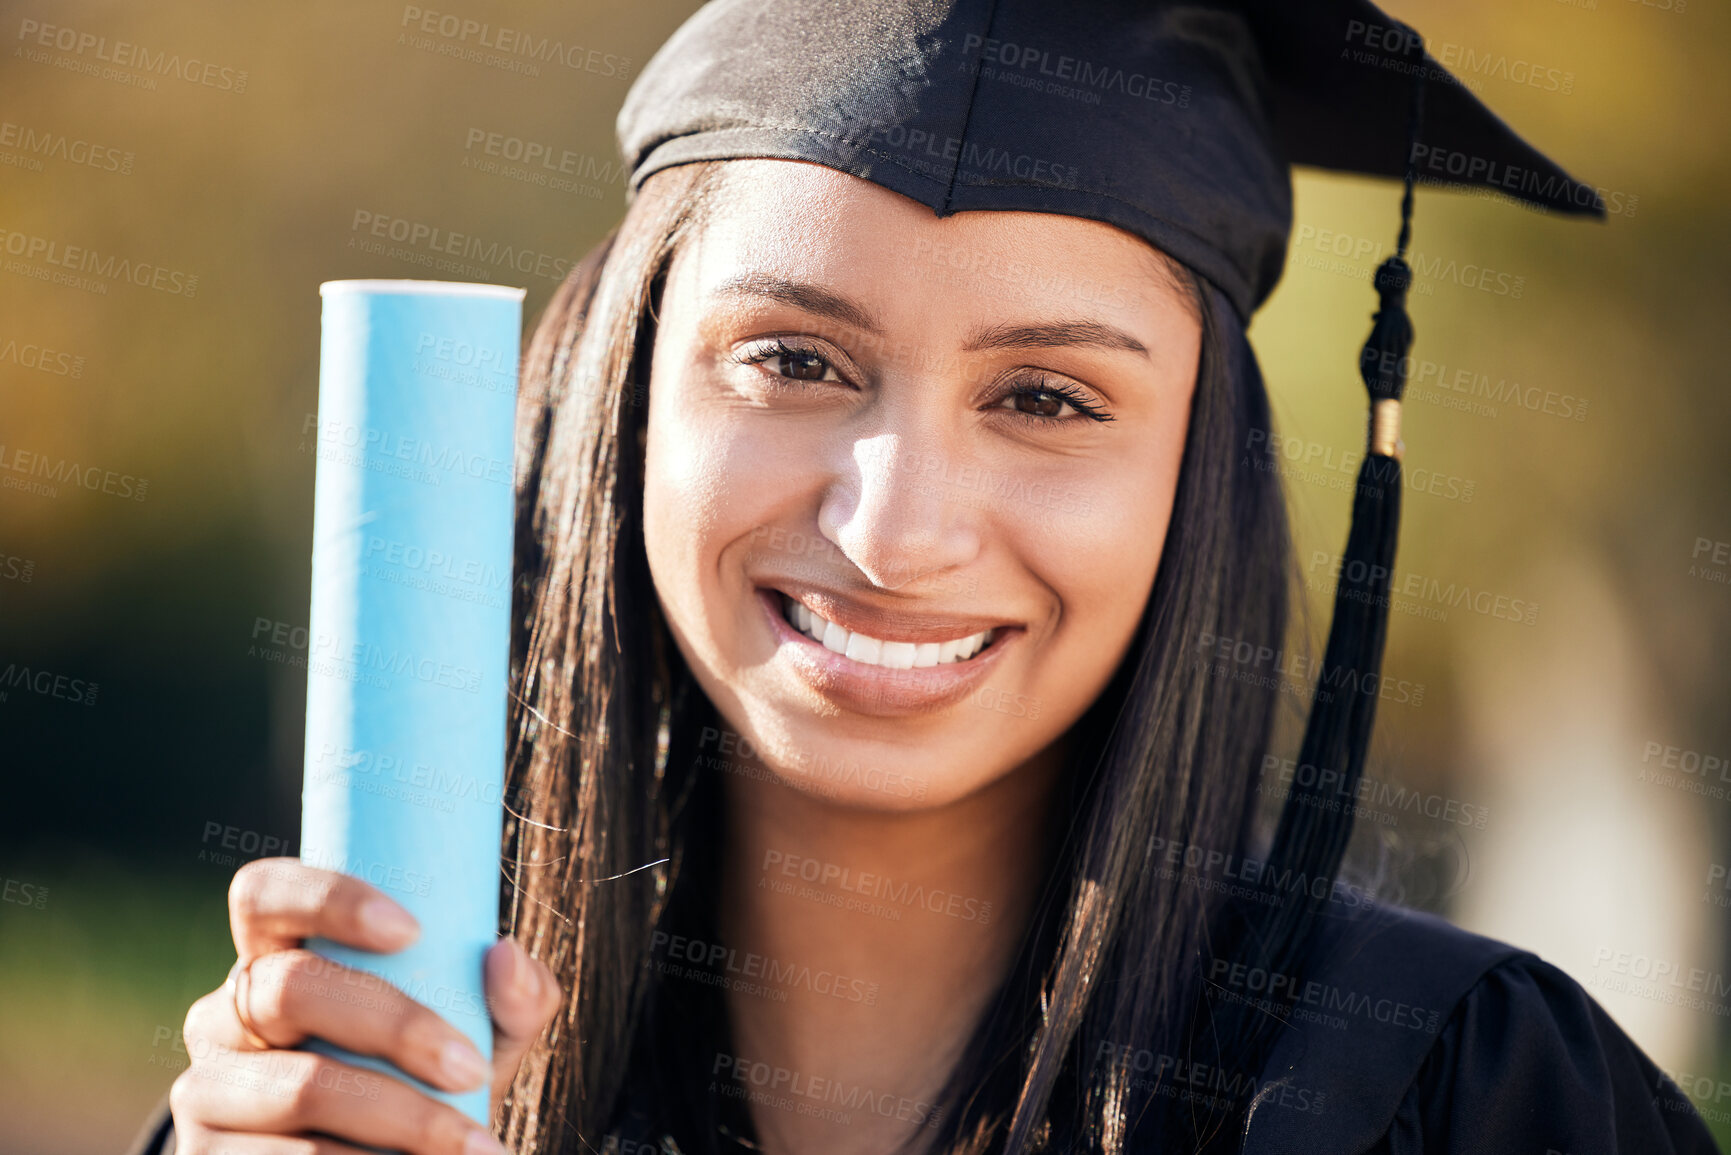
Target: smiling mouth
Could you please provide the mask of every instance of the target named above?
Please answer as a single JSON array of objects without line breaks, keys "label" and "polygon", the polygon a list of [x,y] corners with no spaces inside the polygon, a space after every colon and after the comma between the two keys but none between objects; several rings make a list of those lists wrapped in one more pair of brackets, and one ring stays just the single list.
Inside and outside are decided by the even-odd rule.
[{"label": "smiling mouth", "polygon": [[924,668],[966,662],[992,643],[998,631],[991,629],[946,641],[918,643],[887,641],[846,629],[822,617],[786,594],[774,591],[779,600],[782,616],[793,628],[828,649],[860,663],[894,669]]}]

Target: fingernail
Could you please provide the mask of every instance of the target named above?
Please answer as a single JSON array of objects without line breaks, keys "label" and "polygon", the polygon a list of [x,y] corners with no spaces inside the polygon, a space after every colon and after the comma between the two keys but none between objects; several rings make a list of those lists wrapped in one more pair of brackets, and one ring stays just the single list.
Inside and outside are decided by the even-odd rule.
[{"label": "fingernail", "polygon": [[411,915],[389,899],[376,897],[367,900],[361,907],[360,914],[361,921],[368,931],[381,938],[393,941],[400,941],[414,936],[418,931],[418,925]]},{"label": "fingernail", "polygon": [[502,989],[508,989],[516,983],[519,977],[518,972],[520,966],[519,955],[520,948],[514,939],[506,938],[500,940],[497,959],[493,961],[493,983]]},{"label": "fingernail", "polygon": [[520,974],[516,976],[519,983],[525,986],[529,993],[537,997],[540,995],[543,983],[540,969],[526,948],[519,943],[514,943],[518,960],[516,965],[520,968]]},{"label": "fingernail", "polygon": [[460,1088],[467,1089],[477,1087],[489,1079],[491,1071],[486,1061],[467,1040],[450,1040],[442,1047],[440,1055],[441,1066],[448,1078]]},{"label": "fingernail", "polygon": [[508,1155],[505,1148],[488,1132],[478,1129],[470,1132],[464,1143],[464,1155]]}]

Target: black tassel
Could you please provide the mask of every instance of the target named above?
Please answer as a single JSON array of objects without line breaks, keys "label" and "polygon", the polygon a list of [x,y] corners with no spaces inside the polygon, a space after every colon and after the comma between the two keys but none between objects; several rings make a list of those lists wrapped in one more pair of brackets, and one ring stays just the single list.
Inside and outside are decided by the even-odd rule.
[{"label": "black tassel", "polygon": [[1416,147],[1423,106],[1423,69],[1415,73],[1408,137],[1407,166],[1397,251],[1378,268],[1374,283],[1381,301],[1358,365],[1372,405],[1370,443],[1358,475],[1350,532],[1337,583],[1330,633],[1299,756],[1299,765],[1315,767],[1313,774],[1295,774],[1269,853],[1270,879],[1279,880],[1284,895],[1264,932],[1263,942],[1282,957],[1269,960],[1279,968],[1295,967],[1306,942],[1305,928],[1327,903],[1353,827],[1353,806],[1339,804],[1355,798],[1372,732],[1378,698],[1400,512],[1402,479],[1398,440],[1378,426],[1382,419],[1398,430],[1398,408],[1404,392],[1414,330],[1405,305],[1413,274],[1403,257],[1410,241]]},{"label": "black tassel", "polygon": [[[1400,512],[1402,477],[1400,458],[1372,447],[1366,454],[1358,476],[1348,542],[1341,563],[1328,642],[1298,761],[1315,772],[1295,775],[1268,858],[1277,878],[1303,878],[1308,901],[1283,903],[1300,920],[1328,899],[1316,897],[1317,879],[1331,887],[1353,828],[1352,807],[1338,804],[1355,796],[1372,732],[1378,697]],[[1373,403],[1401,401],[1414,330],[1404,304],[1412,273],[1403,258],[1395,254],[1377,270],[1375,284],[1382,301],[1361,356],[1360,371]]]},{"label": "black tassel", "polygon": [[[1398,421],[1414,331],[1404,303],[1413,276],[1404,256],[1408,246],[1416,171],[1413,163],[1423,107],[1423,67],[1415,71],[1408,137],[1407,167],[1397,251],[1378,268],[1374,283],[1381,301],[1358,366],[1371,400],[1371,435],[1355,492],[1351,526],[1336,588],[1330,632],[1298,760],[1315,771],[1294,775],[1261,876],[1263,890],[1279,901],[1247,909],[1247,920],[1228,935],[1233,957],[1295,981],[1302,974],[1311,931],[1331,900],[1335,880],[1353,829],[1353,805],[1371,737],[1379,693],[1402,490]],[[1245,1009],[1229,996],[1215,1020],[1224,1061],[1245,1072],[1258,1072],[1278,1016]],[[1424,59],[1422,43],[1409,31],[1420,62]],[[1293,981],[1284,987],[1290,993],[1302,985]]]}]

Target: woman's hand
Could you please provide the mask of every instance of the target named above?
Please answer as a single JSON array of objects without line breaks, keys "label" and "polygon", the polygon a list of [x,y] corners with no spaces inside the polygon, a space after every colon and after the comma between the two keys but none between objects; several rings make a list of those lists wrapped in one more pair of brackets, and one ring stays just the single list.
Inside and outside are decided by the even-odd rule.
[{"label": "woman's hand", "polygon": [[359,1054],[379,1056],[436,1088],[459,1092],[490,1084],[492,1105],[499,1103],[526,1051],[556,1011],[560,995],[550,970],[509,938],[494,945],[485,957],[485,996],[494,1021],[494,1061],[490,1067],[460,1031],[380,978],[336,964],[300,946],[311,935],[378,953],[402,950],[418,937],[418,925],[402,907],[362,880],[278,858],[251,862],[236,873],[229,895],[231,926],[239,960],[250,961],[249,981],[239,987],[256,1040],[248,1039],[228,984],[196,1001],[183,1029],[191,1065],[175,1080],[170,1097],[178,1155],[323,1155],[356,1151],[355,1143],[421,1155],[497,1155],[503,1150],[490,1133],[456,1110],[390,1077],[293,1048],[312,1035]]}]

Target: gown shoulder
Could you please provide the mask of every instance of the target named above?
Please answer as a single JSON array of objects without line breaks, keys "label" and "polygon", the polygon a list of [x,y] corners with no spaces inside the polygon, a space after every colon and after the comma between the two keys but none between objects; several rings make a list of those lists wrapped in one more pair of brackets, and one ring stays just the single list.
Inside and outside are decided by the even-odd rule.
[{"label": "gown shoulder", "polygon": [[1348,917],[1327,919],[1319,931],[1314,962],[1283,1035],[1273,1050],[1244,1132],[1243,1155],[1475,1155],[1510,1152],[1538,1155],[1718,1155],[1719,1149],[1690,1100],[1575,979],[1530,951],[1458,928],[1440,917],[1394,906],[1368,904]]}]

